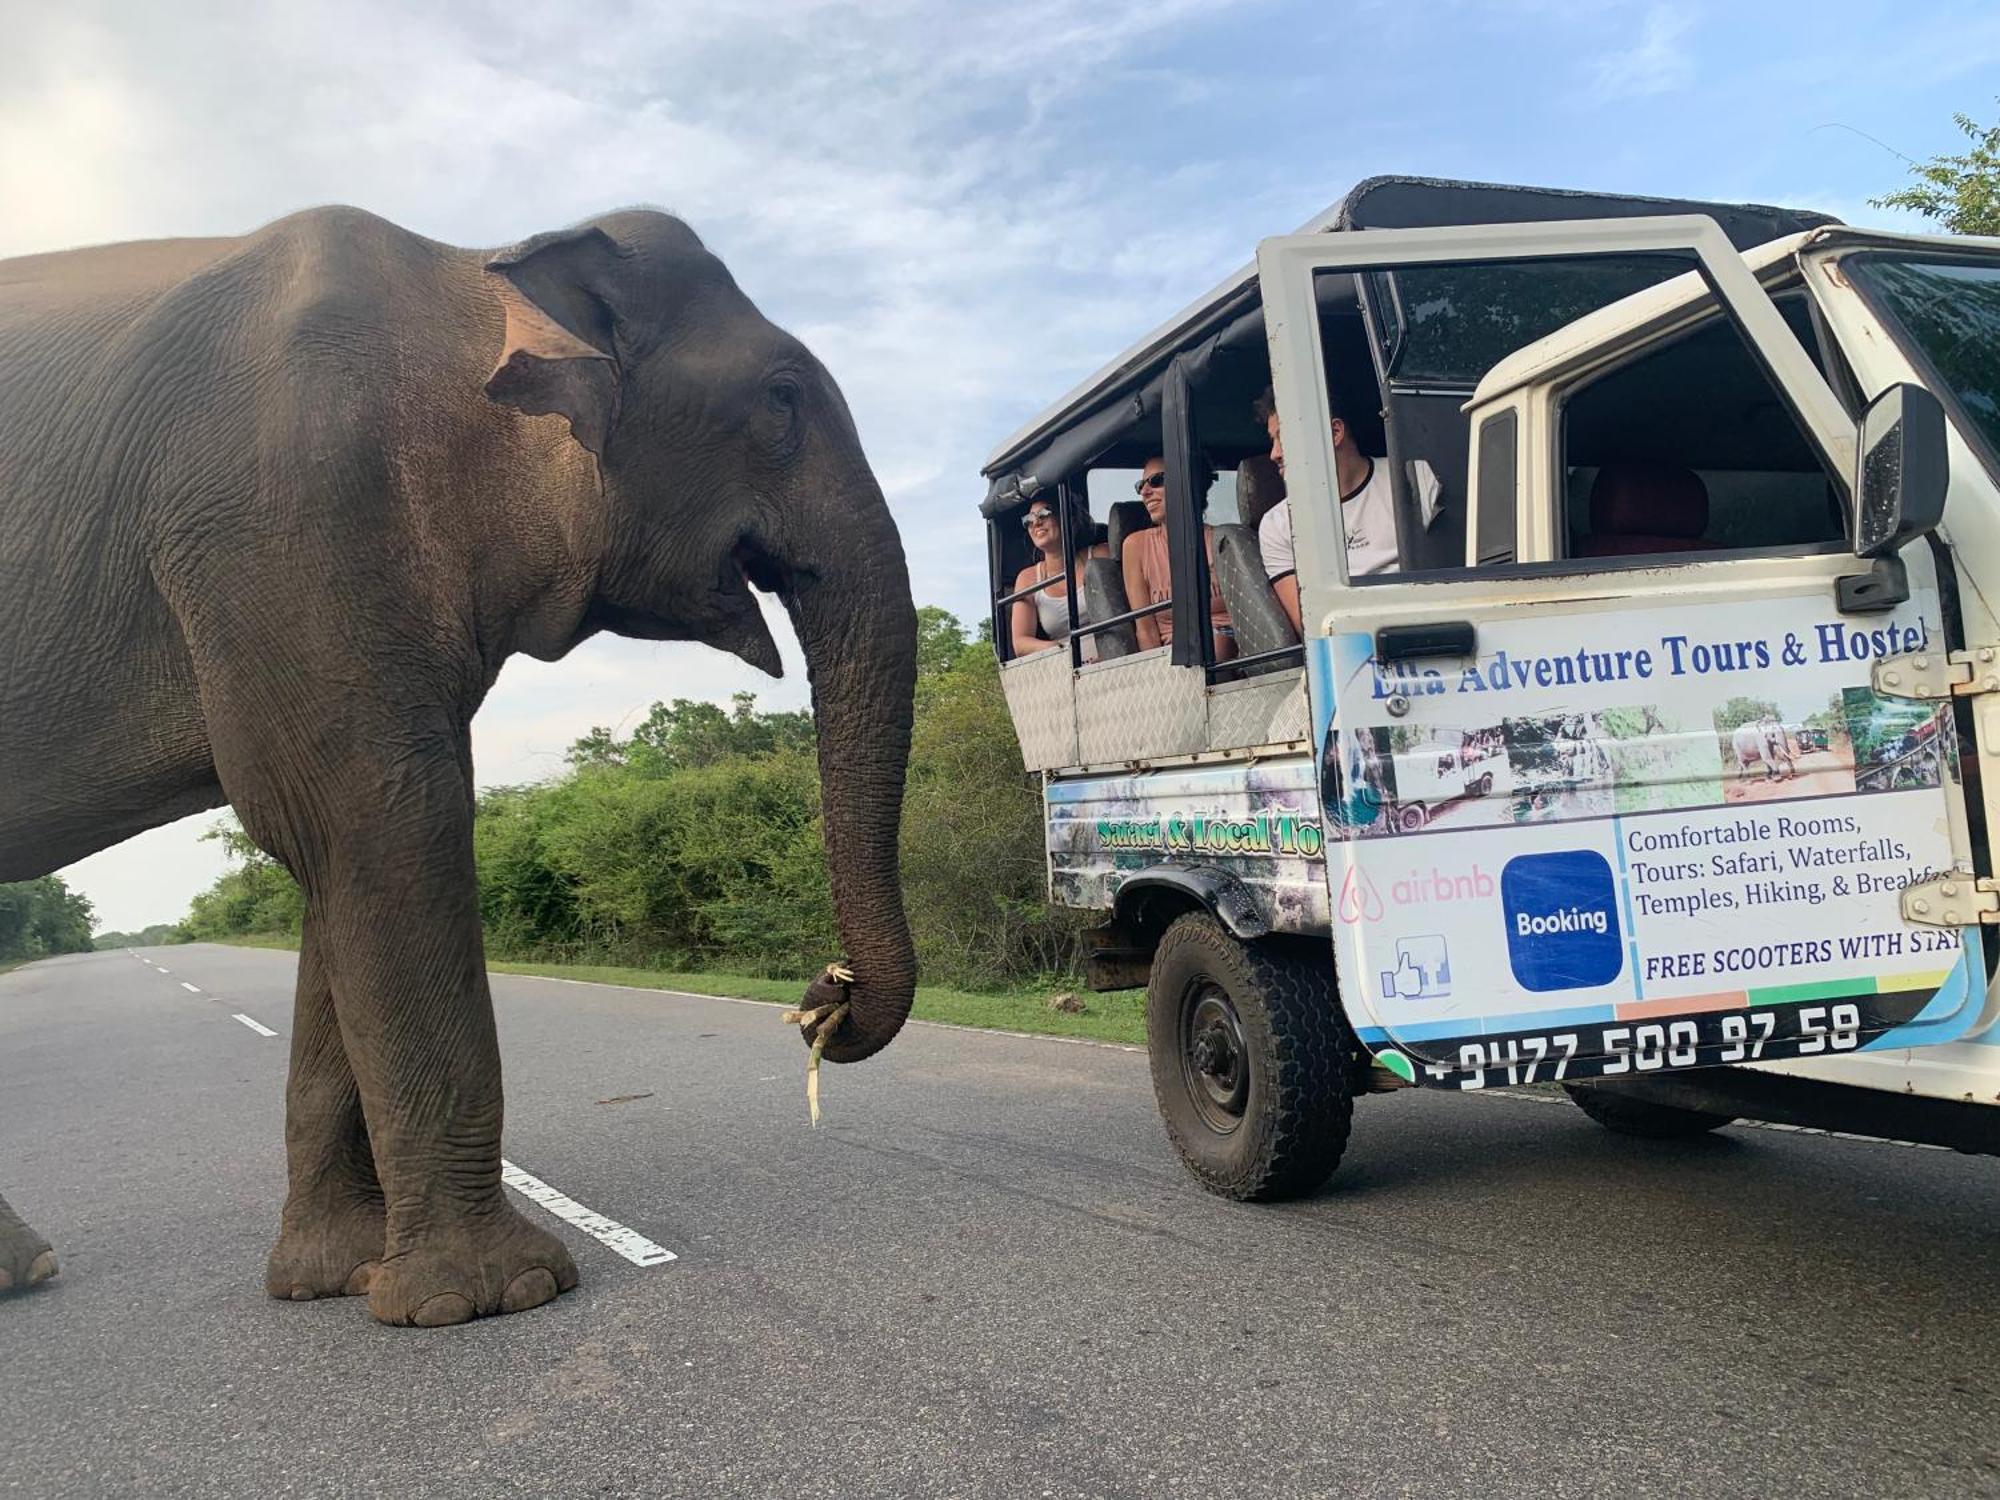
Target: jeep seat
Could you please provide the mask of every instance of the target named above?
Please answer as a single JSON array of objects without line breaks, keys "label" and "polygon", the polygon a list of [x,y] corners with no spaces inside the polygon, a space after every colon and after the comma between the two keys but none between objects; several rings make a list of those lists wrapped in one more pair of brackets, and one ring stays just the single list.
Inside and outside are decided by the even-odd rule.
[{"label": "jeep seat", "polygon": [[1712,550],[1720,545],[1703,537],[1709,523],[1709,498],[1701,478],[1690,469],[1650,464],[1617,463],[1604,465],[1594,478],[1589,503],[1591,533],[1576,550],[1578,556],[1597,557]]}]

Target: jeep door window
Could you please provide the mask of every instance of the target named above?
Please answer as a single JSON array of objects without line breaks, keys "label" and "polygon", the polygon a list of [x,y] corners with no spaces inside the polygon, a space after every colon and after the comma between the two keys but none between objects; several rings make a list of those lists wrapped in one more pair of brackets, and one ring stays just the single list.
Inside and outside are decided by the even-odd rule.
[{"label": "jeep door window", "polygon": [[2000,480],[2000,258],[1952,260],[1906,257],[1875,253],[1849,257],[1842,264],[1930,387],[1946,403],[1960,431],[1991,475]]},{"label": "jeep door window", "polygon": [[[1843,548],[1846,534],[1846,499],[1738,331],[1717,312],[1697,321],[1691,330],[1651,343],[1603,373],[1591,374],[1561,393],[1560,539],[1566,555],[1577,558],[1657,558],[1662,555]],[[1817,347],[1804,297],[1796,294],[1774,299],[1793,334],[1809,352]]]},{"label": "jeep door window", "polygon": [[1585,260],[1416,266],[1371,274],[1368,289],[1371,320],[1378,328],[1378,355],[1383,376],[1393,386],[1471,386],[1506,355],[1594,311],[1688,269],[1683,257],[1648,256],[1601,256]]},{"label": "jeep door window", "polygon": [[[1327,393],[1353,440],[1353,454],[1335,457],[1343,478],[1341,512],[1349,581],[1378,582],[1395,573],[1455,571],[1465,567],[1471,439],[1464,407],[1488,372],[1521,349],[1599,309],[1686,271],[1693,262],[1679,253],[1505,262],[1457,262],[1356,273],[1328,270],[1315,281]],[[1511,559],[1511,539],[1502,547],[1489,535],[1479,554],[1496,562]]]}]

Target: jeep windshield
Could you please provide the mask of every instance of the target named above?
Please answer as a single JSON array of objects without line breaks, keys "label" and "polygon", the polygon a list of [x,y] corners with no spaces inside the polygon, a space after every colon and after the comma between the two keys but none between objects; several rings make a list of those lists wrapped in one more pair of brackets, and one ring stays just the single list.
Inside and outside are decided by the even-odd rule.
[{"label": "jeep windshield", "polygon": [[1844,265],[1918,370],[1953,414],[1962,433],[1991,474],[2000,480],[2000,258],[1936,259],[1873,253],[1849,258]]}]

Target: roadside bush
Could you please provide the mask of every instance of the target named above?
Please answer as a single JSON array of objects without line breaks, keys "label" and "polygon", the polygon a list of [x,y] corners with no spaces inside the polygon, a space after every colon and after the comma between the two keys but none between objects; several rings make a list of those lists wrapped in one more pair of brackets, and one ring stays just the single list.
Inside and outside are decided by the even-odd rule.
[{"label": "roadside bush", "polygon": [[221,842],[235,868],[225,873],[209,889],[195,897],[189,913],[180,925],[180,941],[196,941],[236,935],[296,936],[302,928],[303,895],[289,873],[231,821],[214,825],[202,838]]},{"label": "roadside bush", "polygon": [[[567,773],[552,782],[489,790],[477,802],[474,847],[486,944],[494,957],[729,971],[771,977],[807,974],[840,952],[826,872],[811,718],[800,712],[760,713],[751,694],[737,694],[729,708],[684,699],[657,705],[629,736],[598,727],[572,745]],[[921,974],[927,983],[977,987],[1030,980],[1074,967],[1079,921],[1046,907],[1041,804],[1035,781],[1023,773],[989,644],[972,640],[948,611],[920,610],[917,709],[900,855]],[[213,830],[238,865],[199,897],[183,926],[190,937],[297,932],[301,902],[288,874],[229,823]]]}]

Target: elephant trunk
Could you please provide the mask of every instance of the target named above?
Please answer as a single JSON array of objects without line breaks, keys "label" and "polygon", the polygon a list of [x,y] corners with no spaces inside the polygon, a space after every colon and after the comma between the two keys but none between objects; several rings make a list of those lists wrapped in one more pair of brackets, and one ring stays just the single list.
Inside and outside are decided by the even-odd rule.
[{"label": "elephant trunk", "polygon": [[916,663],[916,620],[902,548],[886,506],[878,491],[863,505],[846,510],[851,551],[798,581],[790,605],[808,668],[816,723],[824,841],[843,954],[855,974],[849,1016],[825,1047],[829,1060],[852,1063],[874,1054],[894,1037],[909,1014],[915,986],[915,954],[901,893],[898,854],[901,812],[911,735]]}]

